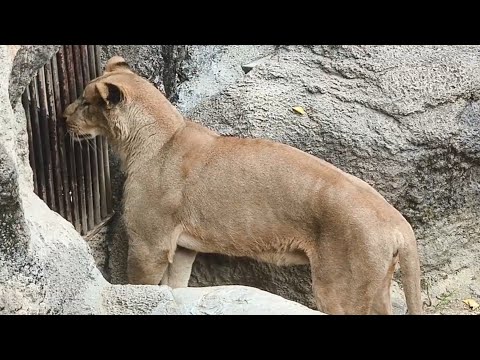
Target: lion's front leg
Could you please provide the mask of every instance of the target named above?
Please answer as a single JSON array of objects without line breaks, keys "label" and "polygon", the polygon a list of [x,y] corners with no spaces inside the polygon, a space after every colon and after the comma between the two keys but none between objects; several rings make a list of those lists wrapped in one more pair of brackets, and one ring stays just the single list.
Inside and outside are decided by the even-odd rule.
[{"label": "lion's front leg", "polygon": [[173,260],[176,244],[175,231],[163,231],[155,237],[149,237],[143,236],[131,230],[130,232],[127,269],[128,281],[131,284],[158,285],[166,272],[168,266]]},{"label": "lion's front leg", "polygon": [[190,277],[193,264],[197,253],[195,251],[180,247],[177,247],[176,251],[174,256],[173,263],[170,264],[161,281],[161,284],[170,286],[172,288],[177,288],[188,287],[188,282]]}]

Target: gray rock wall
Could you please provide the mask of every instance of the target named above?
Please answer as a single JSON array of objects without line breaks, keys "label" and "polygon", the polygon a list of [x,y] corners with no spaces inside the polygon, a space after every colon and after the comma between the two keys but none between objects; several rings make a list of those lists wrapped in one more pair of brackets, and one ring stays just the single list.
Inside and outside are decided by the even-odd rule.
[{"label": "gray rock wall", "polygon": [[108,45],[102,47],[102,52],[101,59],[104,64],[111,57],[116,55],[124,57],[126,61],[130,64],[135,72],[146,78],[151,82],[168,97],[170,101],[175,102],[177,94],[177,85],[183,78],[183,74],[180,68],[183,61],[187,55],[185,45],[151,45],[147,46],[135,45]]}]

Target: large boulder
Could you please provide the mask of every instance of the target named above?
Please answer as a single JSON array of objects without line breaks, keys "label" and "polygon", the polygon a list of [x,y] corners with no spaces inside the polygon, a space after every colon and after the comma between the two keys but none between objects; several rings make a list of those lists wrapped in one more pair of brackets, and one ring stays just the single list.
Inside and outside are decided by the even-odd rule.
[{"label": "large boulder", "polygon": [[[320,314],[303,306],[257,289],[237,286],[230,287],[199,289],[179,289],[173,290],[166,286],[135,286],[112,285],[105,280],[95,263],[91,249],[70,223],[54,212],[33,192],[32,173],[28,163],[28,143],[25,114],[17,98],[23,92],[18,88],[26,85],[22,73],[12,71],[12,58],[16,53],[13,70],[19,60],[30,76],[34,74],[28,64],[37,69],[46,62],[53,53],[50,46],[42,47],[13,49],[7,46],[0,46],[0,286],[0,314],[244,314],[248,313],[283,314]],[[10,79],[19,75],[22,79]]]}]

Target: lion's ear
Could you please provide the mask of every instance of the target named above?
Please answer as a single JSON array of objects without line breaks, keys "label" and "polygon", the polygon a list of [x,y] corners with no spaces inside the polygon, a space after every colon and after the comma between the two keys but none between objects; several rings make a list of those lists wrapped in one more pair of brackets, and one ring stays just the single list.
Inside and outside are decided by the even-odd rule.
[{"label": "lion's ear", "polygon": [[112,83],[102,82],[97,82],[95,85],[98,93],[105,103],[108,109],[113,107],[121,102],[125,99],[125,94],[122,88]]},{"label": "lion's ear", "polygon": [[132,72],[131,68],[130,67],[123,57],[118,56],[114,56],[108,60],[105,67],[105,72],[120,71],[128,72]]}]

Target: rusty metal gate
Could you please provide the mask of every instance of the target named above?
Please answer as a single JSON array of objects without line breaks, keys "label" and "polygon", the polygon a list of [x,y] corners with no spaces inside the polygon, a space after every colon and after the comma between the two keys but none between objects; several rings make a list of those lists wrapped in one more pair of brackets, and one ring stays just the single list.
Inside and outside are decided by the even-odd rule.
[{"label": "rusty metal gate", "polygon": [[33,171],[34,191],[51,208],[73,224],[79,233],[86,236],[99,228],[112,215],[112,199],[107,140],[103,137],[75,142],[66,132],[62,116],[64,109],[80,95],[88,82],[102,73],[99,45],[64,45],[48,63],[40,69],[24,92],[22,98],[22,103],[26,113],[29,144],[30,164]]}]

